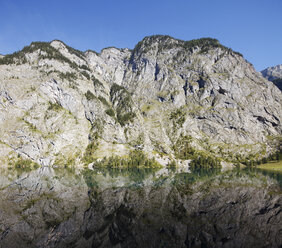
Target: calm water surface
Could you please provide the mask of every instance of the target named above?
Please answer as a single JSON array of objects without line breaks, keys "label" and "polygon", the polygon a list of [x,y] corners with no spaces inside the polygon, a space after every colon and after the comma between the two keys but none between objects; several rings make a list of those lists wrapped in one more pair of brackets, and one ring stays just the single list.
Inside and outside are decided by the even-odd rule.
[{"label": "calm water surface", "polygon": [[282,227],[281,200],[282,174],[255,169],[226,171],[214,170],[198,170],[194,171],[141,169],[112,169],[102,168],[78,170],[43,167],[33,171],[26,171],[7,169],[0,169],[0,248],[19,247],[281,247]]}]

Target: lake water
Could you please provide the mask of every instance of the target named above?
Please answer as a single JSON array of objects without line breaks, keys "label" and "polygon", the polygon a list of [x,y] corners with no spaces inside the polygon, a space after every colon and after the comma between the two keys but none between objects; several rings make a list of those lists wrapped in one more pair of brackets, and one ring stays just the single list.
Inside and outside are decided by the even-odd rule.
[{"label": "lake water", "polygon": [[91,170],[59,169],[45,167],[32,171],[25,171],[4,169],[0,169],[0,248],[35,247],[282,247],[282,213],[281,209],[282,201],[282,175],[278,173],[272,173],[255,169],[226,171],[214,170],[181,171],[163,169],[159,170],[149,169],[111,169],[103,168]]}]

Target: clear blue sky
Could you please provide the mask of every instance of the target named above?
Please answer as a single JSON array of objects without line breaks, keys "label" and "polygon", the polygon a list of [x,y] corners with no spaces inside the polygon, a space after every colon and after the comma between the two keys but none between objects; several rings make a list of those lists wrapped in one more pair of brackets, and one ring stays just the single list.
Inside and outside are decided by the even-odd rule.
[{"label": "clear blue sky", "polygon": [[83,50],[91,49],[99,52],[104,47],[113,46],[121,48],[127,47],[132,48],[146,36],[154,34],[166,34],[180,39],[187,40],[204,37],[217,38],[222,44],[242,53],[246,59],[252,63],[257,70],[282,63],[282,0],[141,0],[137,1],[133,0],[48,0],[0,0],[0,54],[7,54],[18,50],[34,41],[50,41],[57,38],[76,49]]}]

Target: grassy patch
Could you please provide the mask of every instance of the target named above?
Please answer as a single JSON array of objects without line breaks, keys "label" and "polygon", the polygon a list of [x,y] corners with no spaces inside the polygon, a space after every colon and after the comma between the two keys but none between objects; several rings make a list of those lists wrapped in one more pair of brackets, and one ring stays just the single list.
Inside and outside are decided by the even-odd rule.
[{"label": "grassy patch", "polygon": [[98,98],[105,106],[110,107],[110,106],[109,102],[102,96],[99,96]]},{"label": "grassy patch", "polygon": [[110,108],[105,111],[107,115],[112,116],[110,117],[115,117],[115,113],[113,109],[111,108]]},{"label": "grassy patch", "polygon": [[271,162],[264,164],[258,166],[257,168],[263,169],[266,170],[277,171],[282,173],[282,160],[277,162],[275,161],[276,162]]},{"label": "grassy patch", "polygon": [[266,164],[270,162],[278,162],[282,160],[282,150],[278,150],[280,151],[277,151],[261,158],[254,158],[256,157],[252,154],[249,154],[244,160],[240,161],[242,163],[248,167],[251,167],[263,164]]},{"label": "grassy patch", "polygon": [[89,90],[85,93],[86,99],[89,101],[97,99],[96,98],[96,96],[94,96],[94,94],[90,91]]}]

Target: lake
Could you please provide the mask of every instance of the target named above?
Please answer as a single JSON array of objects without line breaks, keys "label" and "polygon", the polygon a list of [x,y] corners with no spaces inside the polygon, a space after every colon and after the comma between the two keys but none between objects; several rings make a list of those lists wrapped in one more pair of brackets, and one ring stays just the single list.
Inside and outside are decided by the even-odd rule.
[{"label": "lake", "polygon": [[282,213],[281,209],[282,201],[282,175],[255,169],[226,171],[208,170],[182,171],[178,169],[110,169],[106,168],[82,169],[69,169],[44,167],[31,171],[26,171],[0,168],[0,248],[35,247],[216,247],[282,247]]}]

